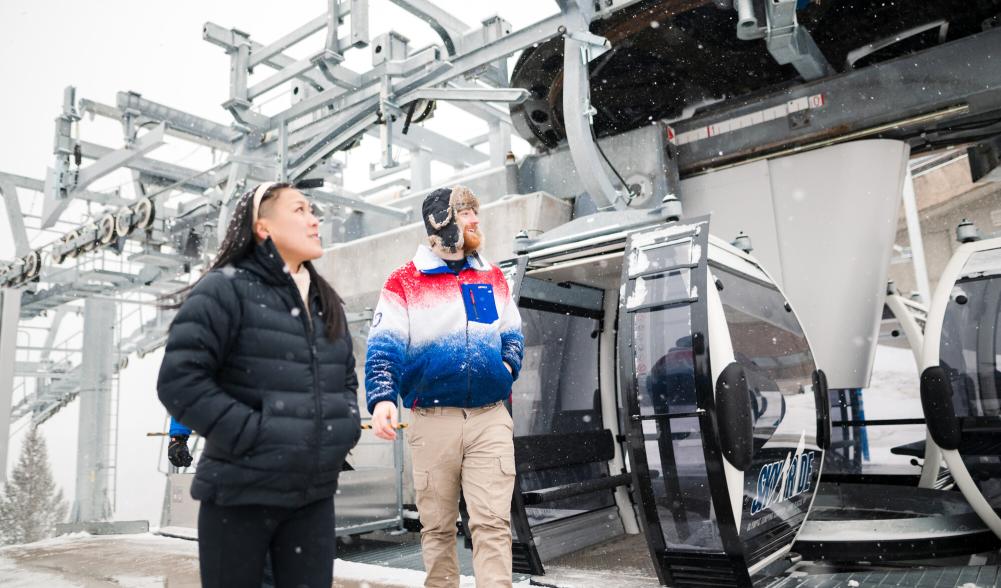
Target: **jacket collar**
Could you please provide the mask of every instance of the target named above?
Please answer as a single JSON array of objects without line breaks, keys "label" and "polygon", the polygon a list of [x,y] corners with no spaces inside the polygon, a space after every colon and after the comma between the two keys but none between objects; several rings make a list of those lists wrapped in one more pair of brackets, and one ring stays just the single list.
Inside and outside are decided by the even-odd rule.
[{"label": "jacket collar", "polygon": [[[424,244],[420,244],[412,260],[417,270],[424,274],[429,275],[447,273],[451,272],[444,260],[432,251],[430,247]],[[471,269],[477,271],[490,271],[490,264],[477,252],[466,257],[462,270]]]},{"label": "jacket collar", "polygon": [[[264,241],[255,245],[251,252],[235,265],[257,275],[266,283],[273,286],[292,286],[298,295],[298,288],[272,239],[270,237]],[[308,297],[312,299],[317,293],[315,286],[311,284]],[[311,282],[315,282],[312,268],[307,268],[310,272]]]}]

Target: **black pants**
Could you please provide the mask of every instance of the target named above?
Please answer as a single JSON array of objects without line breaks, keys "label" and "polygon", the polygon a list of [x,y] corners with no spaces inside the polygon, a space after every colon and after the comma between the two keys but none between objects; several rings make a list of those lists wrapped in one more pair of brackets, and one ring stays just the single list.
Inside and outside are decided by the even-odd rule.
[{"label": "black pants", "polygon": [[263,579],[266,555],[270,556],[275,588],[295,587],[328,588],[332,585],[333,563],[336,548],[333,497],[295,509],[261,506],[220,506],[205,502],[200,503],[198,523],[201,582],[204,588],[260,588]]}]

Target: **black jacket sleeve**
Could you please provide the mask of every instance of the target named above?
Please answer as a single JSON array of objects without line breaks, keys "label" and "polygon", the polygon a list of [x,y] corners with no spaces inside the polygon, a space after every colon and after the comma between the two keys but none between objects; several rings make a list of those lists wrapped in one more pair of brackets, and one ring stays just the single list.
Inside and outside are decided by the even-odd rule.
[{"label": "black jacket sleeve", "polygon": [[353,348],[353,340],[349,332],[345,334],[348,346],[348,354],[346,359],[344,389],[346,397],[356,423],[359,428],[358,433],[360,437],[360,429],[361,417],[358,405],[358,379],[356,369],[356,363]]},{"label": "black jacket sleeve", "polygon": [[261,413],[229,395],[216,379],[238,330],[240,315],[240,301],[231,280],[222,273],[213,271],[202,278],[182,305],[169,330],[165,354],[159,373],[157,385],[159,399],[174,418],[205,437],[209,443],[235,456],[243,455],[253,446],[260,428]]}]

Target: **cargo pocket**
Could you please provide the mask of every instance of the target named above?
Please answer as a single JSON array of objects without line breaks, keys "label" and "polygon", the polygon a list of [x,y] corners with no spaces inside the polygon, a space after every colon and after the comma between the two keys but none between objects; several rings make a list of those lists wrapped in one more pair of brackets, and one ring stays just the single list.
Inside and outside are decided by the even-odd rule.
[{"label": "cargo pocket", "polygon": [[513,456],[503,456],[499,458],[501,471],[504,475],[512,477],[516,476],[516,467],[515,460]]},{"label": "cargo pocket", "polygon": [[429,489],[429,473],[421,471],[413,471],[413,477],[415,496],[415,503],[422,522],[431,520],[430,518],[435,511],[435,501],[432,493]]},{"label": "cargo pocket", "polygon": [[507,522],[510,522],[512,500],[514,489],[516,470],[516,466],[514,456],[502,456],[498,458],[500,467],[496,484],[497,495],[491,508],[495,515]]}]

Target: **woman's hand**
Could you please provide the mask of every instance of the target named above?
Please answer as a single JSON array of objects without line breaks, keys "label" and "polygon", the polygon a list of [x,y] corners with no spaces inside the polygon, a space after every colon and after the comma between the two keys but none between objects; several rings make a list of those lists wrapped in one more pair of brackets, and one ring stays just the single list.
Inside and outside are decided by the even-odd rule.
[{"label": "woman's hand", "polygon": [[395,403],[391,401],[383,401],[376,404],[372,416],[372,430],[376,436],[385,440],[392,441],[396,439],[396,435],[395,430],[398,426],[398,412]]}]

